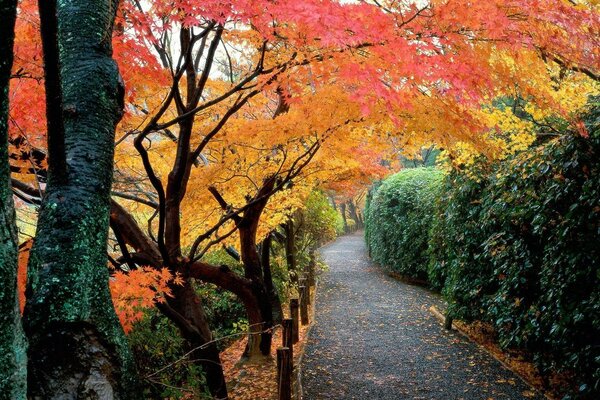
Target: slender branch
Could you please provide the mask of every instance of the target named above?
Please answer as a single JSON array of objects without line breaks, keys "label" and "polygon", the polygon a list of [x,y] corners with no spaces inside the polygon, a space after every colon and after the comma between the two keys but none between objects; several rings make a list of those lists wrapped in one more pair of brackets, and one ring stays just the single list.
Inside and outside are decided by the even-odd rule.
[{"label": "slender branch", "polygon": [[576,72],[582,73],[584,74],[596,82],[600,82],[600,75],[596,72],[591,70],[591,69],[573,64],[566,61],[562,58],[549,52],[542,48],[539,48],[542,58],[545,62],[548,59],[554,62],[563,68]]},{"label": "slender branch", "polygon": [[127,193],[113,191],[110,193],[114,196],[129,200],[131,200],[141,204],[143,204],[150,207],[155,209],[159,207],[159,204],[153,201],[149,200]]},{"label": "slender branch", "polygon": [[208,79],[213,63],[215,55],[223,33],[225,27],[221,26],[218,26],[209,48],[206,61],[194,95],[192,99],[194,101],[188,103],[196,105],[201,97]]}]

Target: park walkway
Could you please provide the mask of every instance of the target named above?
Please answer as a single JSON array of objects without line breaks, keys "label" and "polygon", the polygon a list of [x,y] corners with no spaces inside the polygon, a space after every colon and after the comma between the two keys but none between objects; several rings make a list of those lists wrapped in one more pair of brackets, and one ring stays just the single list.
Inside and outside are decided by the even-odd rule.
[{"label": "park walkway", "polygon": [[445,331],[428,310],[432,304],[438,304],[441,300],[424,289],[399,282],[388,276],[368,259],[362,233],[342,237],[320,251],[330,269],[320,279],[316,307],[316,320],[307,345],[302,367],[302,381],[305,400],[337,399],[386,400],[416,399],[467,400],[543,398],[534,394],[520,379],[485,352],[456,333]]}]

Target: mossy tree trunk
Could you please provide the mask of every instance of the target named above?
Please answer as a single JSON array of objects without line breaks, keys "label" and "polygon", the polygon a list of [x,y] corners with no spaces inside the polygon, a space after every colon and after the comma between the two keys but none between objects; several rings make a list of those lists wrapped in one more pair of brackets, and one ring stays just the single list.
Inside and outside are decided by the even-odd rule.
[{"label": "mossy tree trunk", "polygon": [[123,90],[117,66],[112,57],[111,36],[118,1],[114,0],[45,0],[40,2],[46,80],[49,166],[48,182],[40,211],[35,243],[30,257],[25,318],[25,327],[29,341],[29,397],[35,399],[92,399],[103,398],[126,399],[137,398],[135,367],[123,332],[115,313],[108,287],[107,257],[106,252],[112,177],[115,127],[122,115]]},{"label": "mossy tree trunk", "polygon": [[26,346],[21,324],[17,292],[17,230],[15,224],[15,213],[10,181],[10,169],[8,155],[8,116],[9,82],[13,59],[14,28],[17,4],[17,0],[0,0],[0,13],[2,20],[0,27],[0,399],[24,399],[26,390]]}]

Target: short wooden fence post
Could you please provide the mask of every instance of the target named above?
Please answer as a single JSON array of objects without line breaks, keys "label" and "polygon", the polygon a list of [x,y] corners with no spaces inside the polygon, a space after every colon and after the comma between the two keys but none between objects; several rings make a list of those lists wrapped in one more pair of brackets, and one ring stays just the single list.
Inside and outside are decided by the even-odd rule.
[{"label": "short wooden fence post", "polygon": [[290,316],[292,320],[292,340],[295,345],[299,340],[299,300],[296,298],[291,298],[290,301]]},{"label": "short wooden fence post", "polygon": [[309,323],[308,304],[308,293],[307,286],[300,286],[299,290],[301,298],[300,299],[300,309],[301,319],[302,325],[308,325]]},{"label": "short wooden fence post", "polygon": [[293,350],[293,321],[290,317],[282,320],[282,347],[289,348],[290,353],[290,357],[292,360],[292,368],[293,366],[293,355],[294,357]]},{"label": "short wooden fence post", "polygon": [[278,400],[291,400],[292,384],[291,386],[292,376],[291,360],[290,353],[290,349],[285,347],[281,347],[277,349],[277,378],[278,388]]}]

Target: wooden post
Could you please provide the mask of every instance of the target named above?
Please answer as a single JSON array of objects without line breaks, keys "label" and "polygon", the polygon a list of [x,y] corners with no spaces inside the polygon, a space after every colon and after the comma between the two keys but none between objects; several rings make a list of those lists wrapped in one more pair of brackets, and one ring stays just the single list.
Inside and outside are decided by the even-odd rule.
[{"label": "wooden post", "polygon": [[444,328],[447,330],[451,330],[452,328],[453,319],[447,312],[445,317],[444,324]]},{"label": "wooden post", "polygon": [[281,347],[277,349],[277,372],[278,394],[278,400],[291,400],[292,384],[291,386],[292,376],[291,360],[290,353],[290,349],[285,347]]},{"label": "wooden post", "polygon": [[296,297],[290,300],[290,316],[292,320],[292,340],[295,345],[299,340],[299,301]]},{"label": "wooden post", "polygon": [[[301,297],[300,298],[300,307],[302,307],[302,297],[304,296],[302,293],[302,287],[303,285],[306,289],[306,304],[310,305],[310,286],[308,282],[308,277],[306,277],[301,279],[298,283],[300,286],[298,287],[298,291]],[[304,271],[306,276],[308,275],[308,271]]]},{"label": "wooden post", "polygon": [[306,286],[301,286],[299,289],[301,298],[300,299],[300,309],[301,319],[302,325],[308,325],[309,323],[308,306],[308,291]]},{"label": "wooden post", "polygon": [[282,347],[289,348],[290,352],[290,357],[292,360],[292,368],[293,366],[293,321],[290,317],[282,320]]}]

